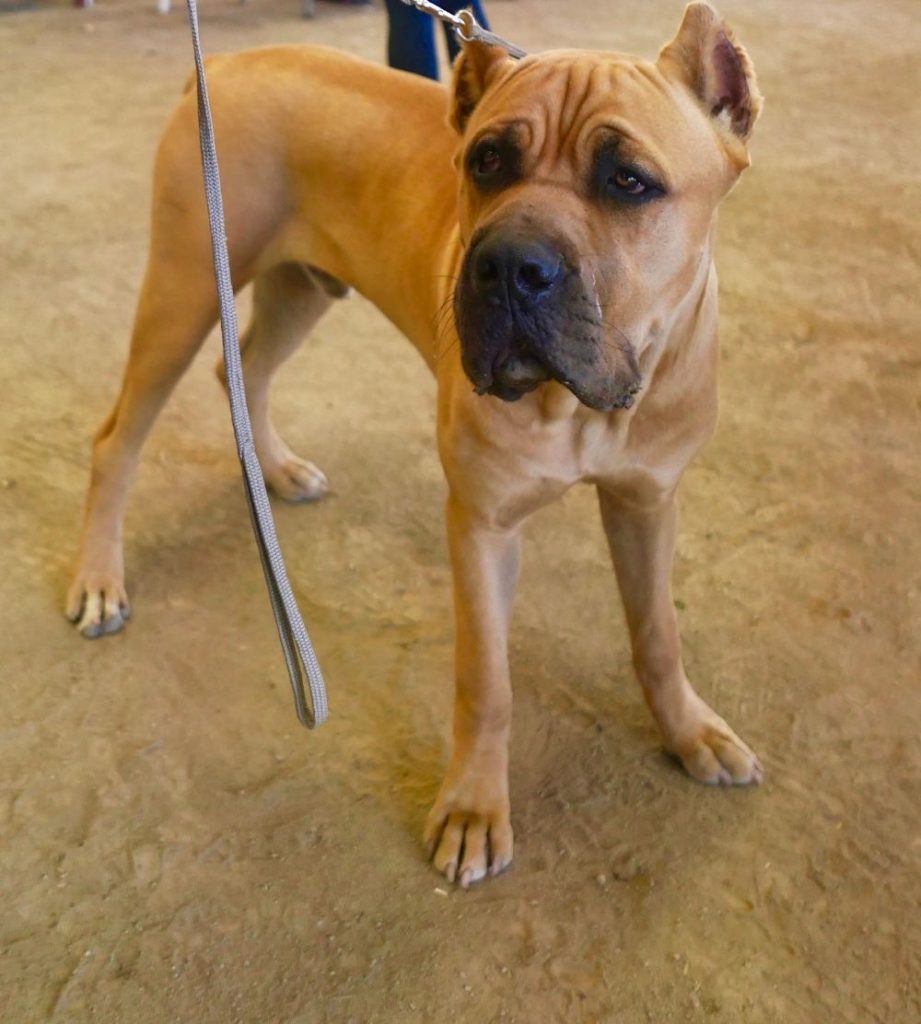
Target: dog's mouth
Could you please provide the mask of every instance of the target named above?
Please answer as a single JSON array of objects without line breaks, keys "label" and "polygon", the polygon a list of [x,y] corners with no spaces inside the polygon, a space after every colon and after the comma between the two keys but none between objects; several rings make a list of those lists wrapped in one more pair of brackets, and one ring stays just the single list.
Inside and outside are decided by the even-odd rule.
[{"label": "dog's mouth", "polygon": [[496,396],[505,401],[516,401],[539,386],[543,382],[552,379],[553,375],[549,368],[536,356],[524,348],[520,343],[516,343],[494,365],[490,380],[482,380],[474,387],[478,394],[488,394]]},{"label": "dog's mouth", "polygon": [[599,411],[630,408],[642,381],[633,345],[625,338],[607,337],[593,275],[580,270],[578,257],[560,242],[512,225],[481,232],[466,251],[454,297],[455,320],[459,336],[463,368],[478,394],[494,396],[509,403],[516,401],[552,379],[570,391],[582,404]]},{"label": "dog's mouth", "polygon": [[496,360],[488,370],[479,367],[479,372],[467,372],[477,394],[494,396],[506,402],[515,402],[548,381],[555,380],[570,391],[586,406],[602,411],[631,408],[642,385],[642,378],[635,364],[633,353],[629,352],[631,366],[629,371],[614,381],[603,375],[597,379],[590,375],[587,380],[581,380],[564,365],[558,367],[551,351],[539,356],[525,341],[516,339]]}]

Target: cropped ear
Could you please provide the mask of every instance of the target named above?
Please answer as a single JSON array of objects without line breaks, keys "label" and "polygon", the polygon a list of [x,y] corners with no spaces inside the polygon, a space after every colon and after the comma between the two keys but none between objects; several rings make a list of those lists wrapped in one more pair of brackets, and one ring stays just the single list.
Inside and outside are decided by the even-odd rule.
[{"label": "cropped ear", "polygon": [[512,62],[507,53],[502,47],[492,46],[476,41],[465,43],[454,64],[452,106],[450,120],[453,127],[462,134],[473,111],[501,68]]},{"label": "cropped ear", "polygon": [[682,22],[674,39],[661,50],[657,64],[665,76],[682,80],[702,103],[707,113],[727,128],[742,141],[748,140],[763,103],[752,64],[746,52],[735,40],[733,33],[709,4],[704,2],[692,2],[686,8]]}]

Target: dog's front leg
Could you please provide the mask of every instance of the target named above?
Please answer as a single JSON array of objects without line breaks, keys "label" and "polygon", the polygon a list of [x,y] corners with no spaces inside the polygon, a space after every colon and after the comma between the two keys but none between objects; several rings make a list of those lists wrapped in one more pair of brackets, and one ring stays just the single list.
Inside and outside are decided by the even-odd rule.
[{"label": "dog's front leg", "polygon": [[508,790],[508,747],[512,700],[507,653],[509,615],[518,574],[519,544],[518,529],[494,527],[452,493],[447,505],[447,529],[453,575],[456,629],[455,644],[456,683],[452,753],[445,779],[426,824],[425,841],[437,869],[450,881],[457,879],[464,888],[488,874],[497,874],[511,863],[513,841]]},{"label": "dog's front leg", "polygon": [[676,524],[675,492],[627,496],[599,487],[601,512],[630,631],[634,665],[648,704],[660,728],[666,749],[680,758],[689,775],[705,783],[742,784],[761,782],[762,769],[755,755],[724,721],[698,696],[687,679],[681,657],[681,647],[670,583]]}]

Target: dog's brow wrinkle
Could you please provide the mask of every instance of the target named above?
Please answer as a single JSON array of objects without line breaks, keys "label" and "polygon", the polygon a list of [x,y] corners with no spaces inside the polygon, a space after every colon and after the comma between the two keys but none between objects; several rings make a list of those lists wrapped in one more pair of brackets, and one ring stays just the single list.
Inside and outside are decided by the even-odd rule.
[{"label": "dog's brow wrinkle", "polygon": [[566,90],[563,103],[559,106],[559,116],[558,131],[561,151],[566,150],[572,151],[577,143],[570,141],[575,133],[576,140],[584,120],[583,109],[596,90],[595,80],[598,69],[593,67],[586,75],[584,68],[575,64],[570,67],[566,82]]},{"label": "dog's brow wrinkle", "polygon": [[518,82],[532,75],[536,72],[542,72],[546,71],[546,65],[536,58],[522,60],[515,66],[505,80],[507,82],[513,81]]},{"label": "dog's brow wrinkle", "polygon": [[655,63],[646,61],[642,61],[634,65],[634,72],[637,76],[642,78],[660,93],[668,95],[672,90],[674,86],[664,77]]},{"label": "dog's brow wrinkle", "polygon": [[545,102],[545,98],[550,91],[547,84],[548,80],[552,80],[556,69],[551,67],[542,66],[538,68],[542,73],[538,81],[529,81],[528,86],[528,95],[532,100],[532,115],[531,122],[534,128],[534,136],[532,140],[532,155],[535,162],[540,163],[544,156],[548,146],[551,152],[555,149],[552,137],[552,124],[551,115],[554,109]]}]

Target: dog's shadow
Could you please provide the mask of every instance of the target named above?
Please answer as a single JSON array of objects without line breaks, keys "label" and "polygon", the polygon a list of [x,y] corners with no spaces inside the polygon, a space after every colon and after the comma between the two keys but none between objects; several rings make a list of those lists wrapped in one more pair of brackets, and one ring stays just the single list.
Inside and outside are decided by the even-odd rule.
[{"label": "dog's shadow", "polygon": [[[391,513],[386,489],[365,488],[355,497],[347,465],[333,466],[334,494],[314,506],[298,507],[272,502],[290,579],[329,681],[332,714],[347,734],[341,775],[356,798],[370,798],[404,831],[421,861],[425,856],[418,838],[442,777],[448,753],[453,683],[451,585],[442,526],[443,483],[435,473],[414,474],[409,454],[399,484],[399,515]],[[588,511],[570,506],[537,525],[537,537],[525,534],[525,560],[537,553],[538,573],[526,573],[509,643],[515,703],[511,767],[513,819],[538,866],[559,847],[558,814],[567,816],[566,843],[593,848],[592,811],[604,795],[615,804],[629,798],[637,762],[672,781],[677,772],[663,770],[663,756],[631,671],[624,627],[609,617],[611,603],[597,598],[613,585],[599,530],[596,565],[579,576],[599,622],[569,609],[558,615],[560,596],[541,586],[553,533]],[[135,518],[128,541],[129,589],[139,619],[128,630],[144,630],[157,615],[166,616],[171,645],[181,644],[183,616],[219,617],[232,623],[237,636],[253,633],[231,674],[222,680],[221,697],[231,717],[245,719],[252,705],[253,676],[264,676],[274,635],[242,490],[232,457],[218,454],[196,488],[180,488],[181,500],[158,499]],[[370,538],[366,565],[361,551],[330,556],[329,548],[353,542],[356,528]],[[287,702],[284,668],[279,652],[274,689]],[[386,457],[368,437],[362,461]],[[585,642],[605,622],[604,642]],[[573,812],[584,803],[589,813],[582,824]],[[207,692],[192,690],[187,700],[207,699]],[[135,503],[145,503],[143,487]]]}]

